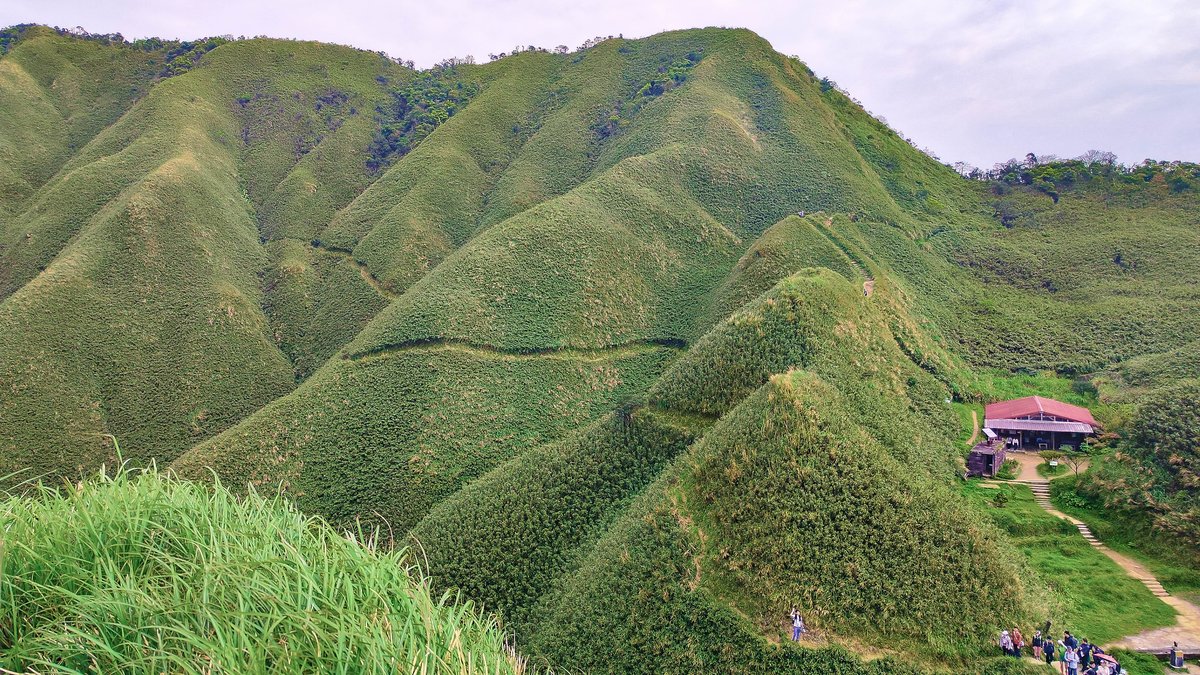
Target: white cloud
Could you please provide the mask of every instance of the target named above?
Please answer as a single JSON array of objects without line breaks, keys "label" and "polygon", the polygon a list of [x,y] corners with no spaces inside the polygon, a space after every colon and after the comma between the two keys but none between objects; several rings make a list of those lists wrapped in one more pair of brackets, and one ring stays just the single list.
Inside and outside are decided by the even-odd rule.
[{"label": "white cloud", "polygon": [[1072,155],[1093,147],[1113,150],[1127,162],[1148,157],[1200,160],[1200,134],[1196,133],[1196,111],[1200,109],[1200,4],[1189,0],[1157,0],[1137,3],[1093,2],[1089,0],[1013,0],[969,2],[958,0],[828,1],[779,2],[612,0],[602,3],[556,2],[549,0],[461,0],[457,2],[245,0],[7,0],[0,8],[0,24],[31,22],[84,27],[94,32],[120,32],[130,38],[151,35],[188,38],[218,34],[259,35],[323,40],[383,51],[428,65],[444,57],[510,51],[515,45],[576,46],[593,35],[642,36],[669,29],[715,25],[746,27],[758,32],[784,53],[797,54],[820,74],[829,76],[916,141],[937,151],[946,161],[961,159],[985,165],[1030,151]]}]

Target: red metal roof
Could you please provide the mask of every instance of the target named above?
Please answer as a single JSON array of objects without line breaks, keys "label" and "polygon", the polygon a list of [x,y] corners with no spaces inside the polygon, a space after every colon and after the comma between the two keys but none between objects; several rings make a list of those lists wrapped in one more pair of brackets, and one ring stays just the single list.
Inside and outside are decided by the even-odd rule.
[{"label": "red metal roof", "polygon": [[1041,413],[1072,421],[1095,426],[1097,424],[1089,410],[1085,408],[1038,396],[1032,396],[1018,399],[988,404],[985,408],[985,418],[990,419],[1014,419],[1030,416],[1035,416]]},{"label": "red metal roof", "polygon": [[999,419],[985,419],[986,428],[1010,431],[1016,430],[1035,431],[1050,431],[1089,434],[1094,432],[1093,426],[1085,423],[1058,421]]}]

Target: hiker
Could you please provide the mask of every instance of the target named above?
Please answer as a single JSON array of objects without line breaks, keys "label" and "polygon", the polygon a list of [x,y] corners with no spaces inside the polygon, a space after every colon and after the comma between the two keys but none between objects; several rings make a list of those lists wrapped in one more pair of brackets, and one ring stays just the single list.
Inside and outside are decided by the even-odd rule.
[{"label": "hiker", "polygon": [[1021,653],[1024,646],[1024,638],[1018,628],[1014,626],[1012,630],[1011,635],[1013,646],[1012,656],[1019,658],[1021,657]]},{"label": "hiker", "polygon": [[1064,662],[1066,665],[1066,675],[1079,675],[1079,668],[1080,660],[1078,650],[1073,648],[1068,648],[1064,655]]},{"label": "hiker", "polygon": [[1087,669],[1091,662],[1092,658],[1092,653],[1094,646],[1090,644],[1087,638],[1083,638],[1079,648],[1080,664],[1080,668]]},{"label": "hiker", "polygon": [[1033,655],[1035,659],[1042,659],[1042,652],[1043,638],[1041,629],[1036,629],[1032,639],[1032,645]]},{"label": "hiker", "polygon": [[1078,642],[1069,631],[1064,631],[1063,635],[1063,639],[1058,641],[1059,646],[1061,647],[1059,659],[1059,669],[1061,675],[1067,675],[1067,661],[1068,653],[1073,653],[1078,646]]},{"label": "hiker", "polygon": [[1003,653],[1007,656],[1012,654],[1013,644],[1010,634],[1007,630],[1003,630],[999,638],[999,645]]},{"label": "hiker", "polygon": [[805,631],[804,622],[802,616],[797,609],[793,607],[790,614],[793,629],[792,636],[792,641],[798,641]]}]

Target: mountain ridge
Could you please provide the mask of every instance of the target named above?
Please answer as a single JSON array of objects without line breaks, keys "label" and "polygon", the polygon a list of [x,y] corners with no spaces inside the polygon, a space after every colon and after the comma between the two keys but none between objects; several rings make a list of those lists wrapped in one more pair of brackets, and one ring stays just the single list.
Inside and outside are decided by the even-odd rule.
[{"label": "mountain ridge", "polygon": [[[433,583],[496,611],[533,655],[560,666],[637,671],[831,667],[843,672],[895,672],[896,660],[863,663],[837,646],[885,645],[933,669],[976,663],[995,628],[1063,612],[1057,594],[1026,567],[1011,542],[956,494],[958,422],[950,404],[982,400],[991,373],[1052,370],[1071,375],[1114,369],[1157,383],[1162,360],[1194,347],[1200,236],[1196,189],[1096,172],[970,182],[914,148],[842,93],[747,30],[699,29],[604,41],[574,54],[527,53],[417,72],[374,53],[309,42],[252,39],[202,45],[173,58],[175,46],[110,44],[33,28],[0,55],[0,110],[23,112],[19,123],[0,126],[0,158],[43,144],[14,163],[31,182],[0,173],[0,471],[68,480],[116,460],[107,438],[117,435],[133,465],[164,464],[180,477],[281,493],[340,528],[374,527],[420,544]],[[780,643],[774,620],[800,602],[823,646],[809,650]],[[956,612],[953,593],[921,593],[904,582],[924,575],[975,600],[980,611]],[[29,118],[92,107],[68,133]],[[83,66],[107,73],[113,90],[68,87]],[[875,549],[829,535],[840,528],[862,534],[883,529]],[[952,521],[932,547],[921,542],[941,519]],[[889,559],[904,568],[894,579],[877,575]],[[814,545],[836,566],[808,557]],[[992,578],[991,590],[963,580]]]}]

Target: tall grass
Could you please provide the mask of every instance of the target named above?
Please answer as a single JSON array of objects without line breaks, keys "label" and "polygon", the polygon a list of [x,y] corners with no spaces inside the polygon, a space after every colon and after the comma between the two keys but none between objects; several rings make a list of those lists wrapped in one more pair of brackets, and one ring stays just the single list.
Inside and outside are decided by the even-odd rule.
[{"label": "tall grass", "polygon": [[343,536],[322,521],[299,513],[283,499],[251,495],[239,500],[218,484],[213,489],[150,472],[135,474],[122,470],[79,483],[6,498],[0,507],[0,667],[19,672],[120,673],[287,673],[442,672],[511,673],[524,671],[494,623],[448,595],[432,598],[423,579],[414,577],[402,550],[381,550],[374,535]]}]

